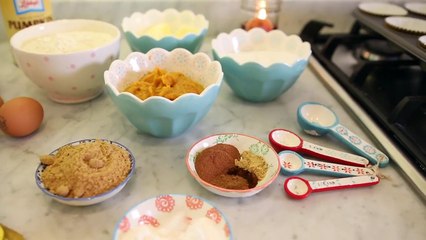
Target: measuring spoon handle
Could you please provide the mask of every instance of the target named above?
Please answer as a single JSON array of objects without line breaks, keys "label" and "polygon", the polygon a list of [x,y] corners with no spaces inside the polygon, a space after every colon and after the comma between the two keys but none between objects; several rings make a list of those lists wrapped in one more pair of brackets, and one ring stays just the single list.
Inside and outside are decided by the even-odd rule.
[{"label": "measuring spoon handle", "polygon": [[337,125],[331,128],[330,128],[332,136],[333,135],[347,145],[357,153],[363,156],[368,159],[370,163],[375,164],[378,162],[380,167],[384,167],[388,165],[390,159],[383,153],[372,145],[368,143],[362,139],[345,127],[337,123]]},{"label": "measuring spoon handle", "polygon": [[300,151],[313,156],[332,162],[340,163],[355,166],[368,166],[369,160],[363,157],[356,155],[336,150],[321,146],[305,141],[303,141]]},{"label": "measuring spoon handle", "polygon": [[369,186],[377,184],[381,181],[380,180],[376,175],[372,175],[368,176],[361,176],[342,178],[333,179],[318,181],[309,181],[309,185],[311,186],[313,192],[318,192],[322,191],[335,190],[349,188],[361,187],[365,186]]},{"label": "measuring spoon handle", "polygon": [[319,174],[334,176],[338,177],[357,176],[370,175],[374,175],[375,171],[369,168],[351,166],[324,162],[307,159],[304,159],[303,164],[304,162],[304,168],[306,172],[318,173]]}]

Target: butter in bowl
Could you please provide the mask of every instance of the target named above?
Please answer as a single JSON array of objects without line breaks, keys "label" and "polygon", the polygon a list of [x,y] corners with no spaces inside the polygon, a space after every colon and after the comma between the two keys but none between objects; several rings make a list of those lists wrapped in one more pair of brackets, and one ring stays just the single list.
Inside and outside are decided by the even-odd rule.
[{"label": "butter in bowl", "polygon": [[200,48],[208,30],[209,23],[203,15],[195,13],[189,10],[179,11],[175,9],[168,9],[161,11],[155,9],[151,9],[144,13],[139,12],[135,12],[129,17],[124,18],[121,25],[125,36],[132,50],[145,53],[154,48],[161,48],[170,51],[176,48],[183,48],[193,53],[197,52]]},{"label": "butter in bowl", "polygon": [[274,100],[289,89],[294,84],[305,69],[307,65],[311,52],[310,43],[302,41],[300,37],[296,35],[287,35],[283,32],[279,30],[274,30],[268,32],[261,28],[254,28],[248,31],[241,29],[236,29],[229,33],[222,33],[212,40],[213,58],[221,63],[224,73],[226,82],[237,96],[245,100],[255,102],[266,102]]}]

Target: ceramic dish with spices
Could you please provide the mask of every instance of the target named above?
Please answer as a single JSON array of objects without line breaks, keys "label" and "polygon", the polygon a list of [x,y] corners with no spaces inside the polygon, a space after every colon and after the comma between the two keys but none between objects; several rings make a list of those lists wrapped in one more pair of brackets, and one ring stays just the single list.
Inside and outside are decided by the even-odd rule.
[{"label": "ceramic dish with spices", "polygon": [[263,141],[254,137],[237,133],[224,133],[209,136],[198,141],[190,148],[186,156],[186,163],[188,171],[200,185],[212,192],[222,196],[231,197],[248,197],[258,193],[270,185],[278,176],[280,169],[279,159],[277,154],[270,145]]},{"label": "ceramic dish with spices", "polygon": [[64,204],[74,206],[86,206],[96,204],[106,200],[112,197],[122,190],[132,176],[135,170],[135,160],[129,149],[117,142],[103,139],[85,139],[66,144],[47,155],[43,155],[39,158],[41,162],[36,170],[35,177],[36,183],[40,190],[48,196],[53,199]]},{"label": "ceramic dish with spices", "polygon": [[207,32],[209,25],[209,23],[203,15],[195,13],[189,10],[179,11],[175,9],[168,9],[161,11],[155,9],[151,9],[144,13],[138,12],[133,13],[130,17],[125,17],[122,22],[121,26],[128,43],[133,51],[137,51],[145,53],[154,48],[162,48],[170,51],[176,48],[183,48],[193,53],[197,52],[200,48]]},{"label": "ceramic dish with spices", "polygon": [[[134,52],[128,55],[125,60],[115,60],[105,74],[105,82],[108,93],[115,105],[140,132],[159,137],[172,137],[183,133],[188,129],[196,124],[207,114],[218,95],[223,75],[222,69],[218,61],[211,61],[207,54],[201,53],[193,54],[184,49],[176,49],[170,52],[156,47],[146,53]],[[166,77],[173,76],[183,76],[197,85],[201,85],[201,92],[188,92],[178,96],[168,91],[177,86],[177,79]],[[140,93],[147,97],[146,93],[155,93],[145,99],[139,98]],[[156,73],[164,72],[167,76],[150,76]],[[134,87],[135,92],[128,90],[128,87],[133,88],[134,84],[139,85]],[[168,99],[169,93],[174,96]],[[147,85],[155,81],[154,85]],[[176,84],[172,82],[176,80]]]},{"label": "ceramic dish with spices", "polygon": [[116,225],[113,238],[114,240],[135,239],[163,239],[186,240],[233,240],[231,227],[224,214],[210,202],[200,197],[189,195],[167,194],[157,196],[143,201],[130,209],[120,221]]},{"label": "ceramic dish with spices", "polygon": [[288,36],[283,32],[279,30],[275,30],[268,32],[260,28],[255,28],[248,31],[241,29],[236,29],[229,33],[222,33],[212,40],[213,58],[221,63],[225,76],[225,80],[235,94],[243,99],[254,102],[265,102],[274,100],[289,89],[296,81],[305,69],[312,51],[308,42],[303,42],[299,36],[293,35]]}]

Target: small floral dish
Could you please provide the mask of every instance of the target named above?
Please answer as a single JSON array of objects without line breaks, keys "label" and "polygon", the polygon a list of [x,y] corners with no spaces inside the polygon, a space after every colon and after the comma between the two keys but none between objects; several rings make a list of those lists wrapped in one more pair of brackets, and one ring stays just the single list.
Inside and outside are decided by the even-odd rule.
[{"label": "small floral dish", "polygon": [[103,73],[108,67],[119,55],[121,34],[119,29],[115,26],[106,22],[86,19],[69,19],[67,20],[57,20],[45,23],[34,25],[21,30],[12,36],[10,42],[16,62],[20,68],[31,81],[46,92],[49,98],[56,102],[63,103],[77,103],[89,101],[104,92]]},{"label": "small floral dish", "polygon": [[[279,157],[272,147],[265,142],[254,137],[238,133],[224,133],[209,136],[202,139],[195,143],[189,150],[186,156],[186,164],[189,172],[201,186],[214,193],[222,196],[235,198],[242,197],[248,197],[256,194],[268,187],[277,177],[280,171],[280,166]],[[259,181],[255,187],[253,188],[241,190],[232,189],[228,189],[216,186],[200,178],[195,167],[195,162],[198,154],[203,150],[217,144],[228,144],[236,147],[240,153],[247,150],[255,154],[263,157],[267,165],[267,169],[265,177]]]},{"label": "small floral dish", "polygon": [[230,225],[225,216],[220,210],[207,201],[196,196],[172,194],[160,195],[143,201],[130,209],[116,226],[113,238],[114,240],[125,239],[164,239],[187,240],[197,240],[201,239],[212,240],[229,240],[233,239]]},{"label": "small floral dish", "polygon": [[154,48],[161,48],[170,51],[176,48],[184,48],[193,53],[197,52],[200,48],[207,32],[208,31],[209,23],[203,15],[193,13],[192,11],[186,10],[180,12],[175,9],[168,9],[161,11],[155,9],[151,9],[144,13],[136,12],[129,17],[124,18],[121,25],[125,36],[132,50],[145,53]]},{"label": "small floral dish", "polygon": [[[207,113],[215,101],[218,95],[223,76],[222,68],[217,61],[211,61],[207,54],[201,53],[193,54],[184,49],[176,49],[170,52],[156,47],[145,54],[138,52],[130,53],[125,60],[117,60],[112,63],[109,69],[105,73],[105,82],[108,92],[114,103],[118,108],[139,131],[145,133],[158,137],[172,137],[181,134],[191,127],[198,123]],[[172,72],[179,72],[199,83],[205,88],[200,94],[188,93],[184,94],[172,101],[164,97],[158,96],[153,96],[143,100],[128,92],[121,92],[122,88],[130,83],[138,80],[156,67]]]},{"label": "small floral dish", "polygon": [[104,201],[114,196],[120,192],[125,186],[134,174],[135,168],[135,159],[133,155],[129,149],[123,145],[117,142],[109,140],[103,139],[85,139],[83,140],[75,141],[67,144],[51,152],[49,155],[54,156],[59,152],[62,147],[69,146],[77,146],[81,144],[90,143],[97,141],[101,141],[105,143],[114,145],[120,148],[126,152],[130,160],[130,170],[126,177],[120,184],[108,191],[91,197],[80,197],[82,198],[65,197],[55,194],[48,190],[45,186],[42,179],[42,175],[43,171],[47,168],[47,164],[40,163],[36,170],[35,175],[36,184],[44,194],[53,199],[61,203],[72,206],[87,206],[96,204]]},{"label": "small floral dish", "polygon": [[301,41],[300,36],[292,35],[288,36],[280,30],[266,31],[260,28],[254,28],[248,31],[241,29],[235,29],[230,34],[222,33],[212,40],[213,57],[221,63],[225,76],[225,80],[236,95],[246,100],[256,102],[267,102],[275,99],[290,88],[294,84],[306,67],[311,53],[310,43]]}]

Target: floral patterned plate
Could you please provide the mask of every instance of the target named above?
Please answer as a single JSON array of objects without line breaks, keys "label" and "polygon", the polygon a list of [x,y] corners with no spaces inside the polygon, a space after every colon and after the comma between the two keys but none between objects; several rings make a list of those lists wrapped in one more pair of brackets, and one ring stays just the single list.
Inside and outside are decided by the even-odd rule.
[{"label": "floral patterned plate", "polygon": [[[202,139],[192,146],[187,154],[186,159],[187,167],[190,173],[203,187],[212,192],[222,196],[231,197],[248,197],[258,193],[271,184],[278,176],[280,169],[279,157],[275,151],[270,145],[263,141],[254,137],[237,133],[225,133],[208,136]],[[240,153],[249,150],[254,153],[263,157],[268,165],[268,169],[265,177],[259,181],[256,187],[244,190],[227,189],[215,186],[205,181],[199,177],[196,171],[195,166],[196,155],[204,149],[219,143],[224,143],[232,145],[238,149]]]},{"label": "floral patterned plate", "polygon": [[131,208],[119,222],[116,227],[113,240],[124,239],[172,239],[179,240],[183,239],[187,240],[196,239],[229,240],[233,239],[230,226],[222,212],[205,200],[199,197],[188,195],[171,194],[158,196],[146,200]]}]

